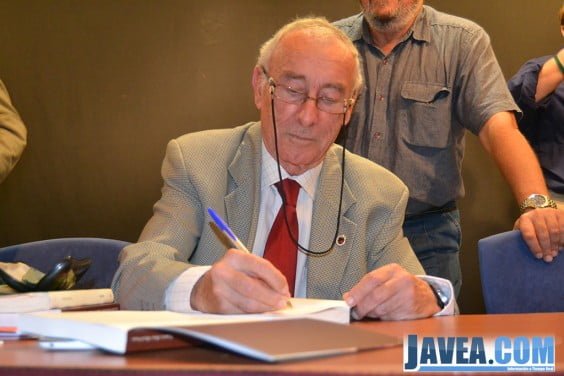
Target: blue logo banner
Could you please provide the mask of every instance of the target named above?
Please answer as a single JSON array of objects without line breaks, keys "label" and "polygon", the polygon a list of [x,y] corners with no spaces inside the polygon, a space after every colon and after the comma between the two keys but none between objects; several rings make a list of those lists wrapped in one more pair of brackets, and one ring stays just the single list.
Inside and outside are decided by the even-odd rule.
[{"label": "blue logo banner", "polygon": [[407,372],[542,372],[555,372],[555,340],[553,336],[537,336],[529,337],[521,336],[513,337],[501,336],[494,338],[472,337],[420,337],[411,333],[404,338],[403,352],[404,356],[403,370]]}]

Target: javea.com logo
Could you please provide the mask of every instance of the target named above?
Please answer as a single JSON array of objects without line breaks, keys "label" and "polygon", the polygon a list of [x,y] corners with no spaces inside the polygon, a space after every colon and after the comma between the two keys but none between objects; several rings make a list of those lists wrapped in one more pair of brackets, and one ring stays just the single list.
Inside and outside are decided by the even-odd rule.
[{"label": "javea.com logo", "polygon": [[419,337],[415,335],[407,335],[404,341],[403,349],[404,355],[403,371],[432,372],[537,372],[555,372],[555,338],[550,336],[514,337],[500,336],[496,338],[470,337]]}]

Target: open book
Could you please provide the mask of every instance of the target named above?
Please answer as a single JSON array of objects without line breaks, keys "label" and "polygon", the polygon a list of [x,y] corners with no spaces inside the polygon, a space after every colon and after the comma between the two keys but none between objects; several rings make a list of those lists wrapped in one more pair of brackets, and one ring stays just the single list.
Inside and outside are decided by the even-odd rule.
[{"label": "open book", "polygon": [[292,307],[270,313],[234,315],[186,314],[164,311],[114,311],[43,313],[21,315],[17,324],[21,332],[47,337],[62,338],[81,342],[109,352],[123,354],[128,352],[185,346],[203,341],[249,357],[270,362],[356,351],[363,349],[401,344],[397,339],[349,326],[349,307],[342,301],[307,299],[292,299]]}]

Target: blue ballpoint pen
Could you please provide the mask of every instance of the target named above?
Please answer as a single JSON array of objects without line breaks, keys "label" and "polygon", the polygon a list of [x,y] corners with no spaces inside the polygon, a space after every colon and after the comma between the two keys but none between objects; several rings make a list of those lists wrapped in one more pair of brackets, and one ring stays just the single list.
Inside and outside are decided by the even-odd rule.
[{"label": "blue ballpoint pen", "polygon": [[250,253],[246,247],[237,237],[229,227],[215,211],[211,207],[208,208],[208,212],[212,218],[214,222],[218,227],[227,237],[231,243],[234,248],[245,251],[245,252]]},{"label": "blue ballpoint pen", "polygon": [[[218,227],[226,236],[231,243],[234,248],[250,253],[250,252],[246,247],[237,237],[234,233],[218,214],[217,214],[211,207],[207,209],[214,222]],[[286,304],[288,308],[292,308],[292,303],[288,300]]]}]

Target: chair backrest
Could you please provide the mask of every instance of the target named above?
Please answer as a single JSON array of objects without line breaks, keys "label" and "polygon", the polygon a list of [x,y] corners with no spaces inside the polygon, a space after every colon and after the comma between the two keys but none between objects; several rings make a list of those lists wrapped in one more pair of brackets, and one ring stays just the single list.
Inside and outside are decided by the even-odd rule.
[{"label": "chair backrest", "polygon": [[479,240],[478,245],[482,289],[487,313],[519,313],[542,312],[564,312],[564,254],[557,256],[551,263],[547,263],[534,257],[522,237],[520,231],[516,230],[493,235]]},{"label": "chair backrest", "polygon": [[131,243],[118,240],[98,238],[62,238],[56,239],[43,240],[0,248],[0,261],[7,262],[23,262],[43,272],[47,272],[65,257],[70,256],[77,258],[89,258],[93,261],[90,267],[79,282],[79,286],[86,288],[106,288],[111,286],[111,282],[118,267],[118,256],[122,248]]}]

